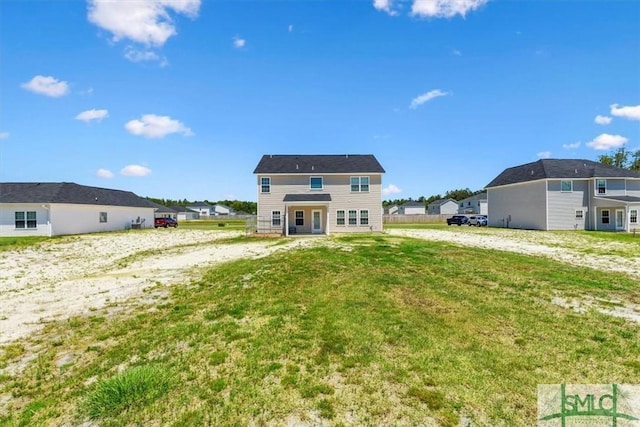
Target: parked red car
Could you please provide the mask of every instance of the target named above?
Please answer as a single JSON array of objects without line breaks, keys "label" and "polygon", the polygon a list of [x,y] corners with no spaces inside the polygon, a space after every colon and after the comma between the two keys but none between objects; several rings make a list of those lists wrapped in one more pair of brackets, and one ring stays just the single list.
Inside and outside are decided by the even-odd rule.
[{"label": "parked red car", "polygon": [[168,218],[155,218],[154,225],[155,228],[161,227],[165,228],[170,227],[174,227],[175,229],[178,225],[178,223],[175,219],[167,217]]}]

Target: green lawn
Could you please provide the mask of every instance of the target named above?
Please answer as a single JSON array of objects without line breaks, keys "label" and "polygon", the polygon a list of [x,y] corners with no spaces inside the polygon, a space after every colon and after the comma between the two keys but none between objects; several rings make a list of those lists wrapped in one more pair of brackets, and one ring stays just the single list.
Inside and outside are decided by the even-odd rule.
[{"label": "green lawn", "polygon": [[[332,425],[456,425],[469,418],[476,425],[536,425],[536,385],[548,383],[640,383],[640,325],[594,311],[579,314],[550,302],[554,296],[640,302],[640,290],[635,280],[623,275],[572,267],[541,258],[382,235],[333,237],[333,245],[278,253],[262,259],[231,262],[211,269],[200,282],[175,286],[170,297],[139,311],[108,316],[100,311],[51,325],[31,340],[6,346],[0,354],[0,367],[16,362],[33,349],[41,349],[21,375],[0,375],[0,397],[10,395],[9,411],[0,416],[0,426],[78,424],[92,418],[104,426],[136,425],[211,426],[285,425],[290,421],[327,421]],[[71,362],[61,366],[60,360],[71,355]]]},{"label": "green lawn", "polygon": [[0,251],[9,250],[14,250],[23,248],[31,246],[35,246],[41,243],[52,239],[52,237],[44,236],[26,236],[22,237],[0,237]]},{"label": "green lawn", "polygon": [[233,219],[225,218],[223,219],[200,220],[186,221],[179,221],[179,227],[186,229],[209,230],[246,230],[246,220],[242,219]]}]

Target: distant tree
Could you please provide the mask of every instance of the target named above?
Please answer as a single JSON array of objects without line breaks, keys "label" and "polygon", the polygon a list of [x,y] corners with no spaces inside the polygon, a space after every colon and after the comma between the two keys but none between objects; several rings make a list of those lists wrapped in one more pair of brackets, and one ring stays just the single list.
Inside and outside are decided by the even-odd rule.
[{"label": "distant tree", "polygon": [[620,168],[633,170],[636,171],[640,171],[640,149],[633,152],[627,150],[622,146],[615,151],[611,153],[598,156],[597,161],[603,164]]}]

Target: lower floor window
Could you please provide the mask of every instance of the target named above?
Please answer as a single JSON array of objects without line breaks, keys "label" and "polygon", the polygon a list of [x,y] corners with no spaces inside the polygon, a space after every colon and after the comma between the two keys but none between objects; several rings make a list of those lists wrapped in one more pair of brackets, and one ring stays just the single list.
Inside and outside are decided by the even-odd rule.
[{"label": "lower floor window", "polygon": [[298,226],[304,226],[304,211],[295,211],[295,225]]},{"label": "lower floor window", "polygon": [[369,223],[369,219],[368,215],[369,211],[367,210],[360,210],[360,225],[368,225]]},{"label": "lower floor window", "polygon": [[37,228],[37,224],[36,213],[35,211],[15,211],[15,228],[23,229],[27,228],[28,229],[33,229]]},{"label": "lower floor window", "polygon": [[602,210],[601,215],[601,220],[602,224],[609,224],[610,215],[610,211],[608,210]]},{"label": "lower floor window", "polygon": [[583,210],[576,210],[575,213],[575,218],[579,220],[583,219],[583,214],[584,216]]},{"label": "lower floor window", "polygon": [[99,215],[99,222],[102,223],[107,223],[107,212],[100,212]]},{"label": "lower floor window", "polygon": [[272,226],[281,226],[281,212],[279,211],[272,211]]},{"label": "lower floor window", "polygon": [[355,210],[349,210],[349,215],[348,222],[349,220],[349,225],[357,225],[357,211]]},{"label": "lower floor window", "polygon": [[337,210],[336,215],[336,224],[339,225],[345,225],[345,211],[343,210]]},{"label": "lower floor window", "polygon": [[631,209],[630,212],[630,223],[633,224],[637,224],[637,220],[638,214],[637,216],[638,211],[635,209]]}]

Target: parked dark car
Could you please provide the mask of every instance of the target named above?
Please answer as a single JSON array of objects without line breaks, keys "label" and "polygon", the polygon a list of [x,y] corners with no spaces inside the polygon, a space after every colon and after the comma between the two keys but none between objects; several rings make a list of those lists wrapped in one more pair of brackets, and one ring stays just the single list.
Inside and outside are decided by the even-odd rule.
[{"label": "parked dark car", "polygon": [[460,226],[464,224],[468,224],[469,220],[467,216],[463,215],[455,215],[446,219],[448,225],[456,224],[456,225]]},{"label": "parked dark car", "polygon": [[155,218],[154,225],[155,228],[164,227],[162,228],[172,227],[176,228],[178,226],[178,222],[175,219],[167,217],[168,218]]}]

